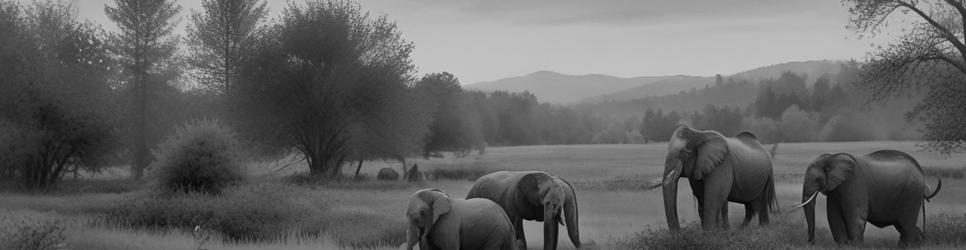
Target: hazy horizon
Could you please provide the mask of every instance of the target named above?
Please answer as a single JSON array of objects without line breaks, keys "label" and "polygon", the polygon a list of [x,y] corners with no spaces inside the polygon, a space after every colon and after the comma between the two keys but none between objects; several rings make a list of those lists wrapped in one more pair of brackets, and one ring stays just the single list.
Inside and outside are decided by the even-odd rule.
[{"label": "hazy horizon", "polygon": [[[795,61],[864,59],[872,44],[891,39],[886,35],[866,40],[847,28],[848,13],[839,0],[797,1],[738,0],[732,1],[653,1],[616,0],[591,2],[575,0],[497,1],[479,2],[467,0],[446,1],[442,0],[365,0],[357,2],[366,10],[378,15],[385,14],[397,22],[404,38],[415,43],[413,58],[419,74],[446,71],[454,74],[465,84],[490,81],[542,71],[550,71],[571,75],[601,74],[622,77],[677,75],[712,76],[716,74],[730,74],[763,66]],[[80,17],[102,25],[108,30],[115,29],[103,12],[104,4],[114,4],[111,0],[75,1]],[[183,6],[180,25],[184,26],[189,21],[186,14],[200,9],[200,1],[176,1]],[[290,1],[268,0],[271,18],[277,17]]]}]

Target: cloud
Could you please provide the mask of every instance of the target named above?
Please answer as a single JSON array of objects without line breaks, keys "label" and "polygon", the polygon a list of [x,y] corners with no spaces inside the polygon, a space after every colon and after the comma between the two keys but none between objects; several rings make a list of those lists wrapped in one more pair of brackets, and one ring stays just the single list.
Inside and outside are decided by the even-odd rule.
[{"label": "cloud", "polygon": [[527,1],[511,0],[478,1],[470,0],[416,0],[404,2],[411,3],[410,7],[437,11],[456,12],[468,19],[481,20],[489,20],[495,22],[506,22],[518,25],[553,26],[582,25],[650,25],[696,20],[742,19],[748,17],[805,15],[824,12],[813,7],[826,6],[829,4],[815,4],[816,2],[833,0],[807,1],[757,0],[698,1],[694,0],[602,0],[598,1],[576,0],[531,0]]}]

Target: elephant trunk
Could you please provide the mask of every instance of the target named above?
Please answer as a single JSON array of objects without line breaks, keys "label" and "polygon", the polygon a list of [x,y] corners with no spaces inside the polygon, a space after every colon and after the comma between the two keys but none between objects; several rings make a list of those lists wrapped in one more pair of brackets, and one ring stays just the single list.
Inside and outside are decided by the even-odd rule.
[{"label": "elephant trunk", "polygon": [[[816,190],[811,192],[805,191],[802,197],[802,205],[804,205],[804,209],[805,213],[807,227],[808,239],[809,244],[814,244],[815,220],[815,199],[818,193]],[[811,195],[808,194],[811,193]]]},{"label": "elephant trunk", "polygon": [[546,250],[555,250],[557,245],[558,239],[558,224],[557,215],[556,211],[544,211],[544,248]]},{"label": "elephant trunk", "polygon": [[420,243],[421,236],[419,231],[417,227],[413,226],[409,226],[407,229],[407,241],[405,244],[405,248],[403,249],[412,250],[413,246]]},{"label": "elephant trunk", "polygon": [[581,243],[579,237],[578,216],[576,196],[571,186],[569,189],[572,198],[569,198],[565,201],[563,209],[564,213],[565,221],[569,238],[576,248],[581,248]]},{"label": "elephant trunk", "polygon": [[666,219],[670,230],[675,231],[680,229],[676,205],[678,188],[678,178],[680,177],[682,164],[675,153],[669,153],[666,160],[665,169],[665,176],[662,187]]}]

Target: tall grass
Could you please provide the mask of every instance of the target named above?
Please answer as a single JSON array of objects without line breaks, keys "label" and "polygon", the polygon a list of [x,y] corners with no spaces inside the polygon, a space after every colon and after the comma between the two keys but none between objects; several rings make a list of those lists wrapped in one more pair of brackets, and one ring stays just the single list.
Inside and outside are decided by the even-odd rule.
[{"label": "tall grass", "polygon": [[43,250],[62,249],[65,245],[65,237],[64,232],[67,226],[65,222],[58,215],[51,213],[41,213],[29,211],[0,211],[0,249],[21,250]]},{"label": "tall grass", "polygon": [[372,247],[399,244],[405,239],[405,222],[400,216],[361,211],[334,209],[328,204],[335,202],[323,197],[313,197],[305,195],[318,193],[304,187],[267,182],[240,186],[227,190],[219,196],[201,193],[175,194],[145,193],[133,196],[110,210],[100,219],[94,222],[98,227],[122,230],[189,231],[198,226],[211,231],[225,243],[240,244],[253,244],[279,242],[291,239],[313,239],[328,237],[339,246]]}]

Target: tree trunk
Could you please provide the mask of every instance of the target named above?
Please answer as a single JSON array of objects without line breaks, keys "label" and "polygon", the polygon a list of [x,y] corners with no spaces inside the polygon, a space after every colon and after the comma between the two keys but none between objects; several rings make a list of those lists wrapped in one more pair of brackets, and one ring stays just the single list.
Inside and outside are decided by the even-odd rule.
[{"label": "tree trunk", "polygon": [[144,170],[148,164],[147,127],[147,121],[148,85],[143,67],[140,62],[135,73],[137,82],[137,86],[135,98],[135,113],[134,130],[133,161],[131,166],[132,170],[132,179],[139,180],[144,176]]},{"label": "tree trunk", "polygon": [[358,179],[360,171],[362,166],[363,160],[361,157],[358,161],[357,169],[356,170],[354,175],[354,179]]}]

